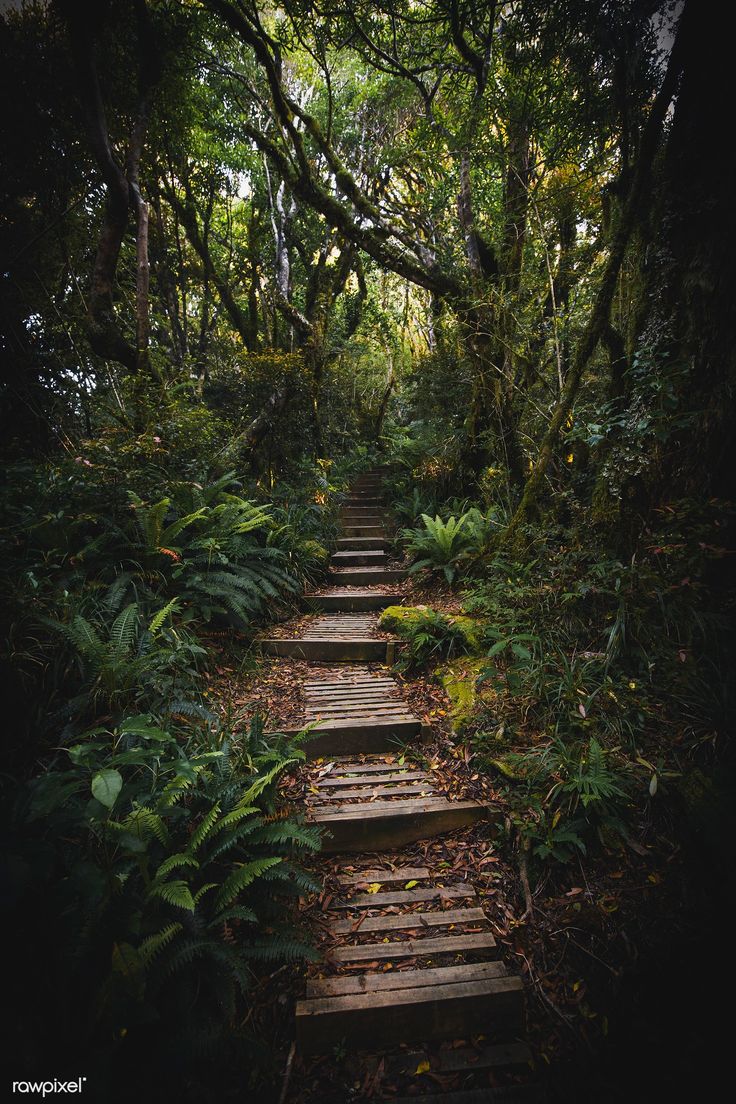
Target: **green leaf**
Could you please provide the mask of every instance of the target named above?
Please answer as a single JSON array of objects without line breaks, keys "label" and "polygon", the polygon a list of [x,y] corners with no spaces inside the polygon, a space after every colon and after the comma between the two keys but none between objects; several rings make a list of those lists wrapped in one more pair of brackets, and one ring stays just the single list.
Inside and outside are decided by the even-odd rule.
[{"label": "green leaf", "polygon": [[107,808],[111,809],[120,793],[123,783],[122,775],[115,769],[104,769],[96,773],[92,779],[91,788],[92,795]]}]

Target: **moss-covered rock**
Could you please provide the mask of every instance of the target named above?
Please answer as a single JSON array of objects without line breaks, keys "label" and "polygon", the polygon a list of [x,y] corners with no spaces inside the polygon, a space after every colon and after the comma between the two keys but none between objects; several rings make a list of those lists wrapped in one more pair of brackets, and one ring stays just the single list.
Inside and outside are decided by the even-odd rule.
[{"label": "moss-covered rock", "polygon": [[423,625],[423,621],[428,617],[438,620],[446,625],[449,631],[460,638],[462,647],[455,646],[455,651],[464,650],[471,654],[477,654],[482,648],[483,622],[466,615],[459,615],[441,613],[426,605],[408,606],[388,606],[382,613],[379,620],[379,627],[385,631],[392,632],[405,639],[410,639]]},{"label": "moss-covered rock", "polygon": [[476,686],[477,677],[487,662],[484,657],[466,657],[438,667],[435,671],[435,676],[441,684],[451,703],[450,719],[453,732],[460,734],[474,718],[480,705],[492,706],[496,698],[496,693],[486,682]]},{"label": "moss-covered rock", "polygon": [[460,632],[465,642],[467,650],[470,654],[478,655],[483,647],[484,622],[464,614],[447,615],[448,622]]},{"label": "moss-covered rock", "polygon": [[426,605],[412,606],[405,606],[395,605],[386,607],[381,614],[379,620],[379,628],[384,631],[391,632],[406,638],[411,637],[418,628],[424,616],[436,612]]}]

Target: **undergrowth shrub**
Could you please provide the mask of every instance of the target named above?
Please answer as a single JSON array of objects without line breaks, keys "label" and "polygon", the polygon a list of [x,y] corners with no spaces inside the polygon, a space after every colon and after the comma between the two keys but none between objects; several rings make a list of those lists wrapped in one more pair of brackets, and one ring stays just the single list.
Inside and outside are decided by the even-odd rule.
[{"label": "undergrowth shrub", "polygon": [[463,569],[468,570],[472,563],[486,551],[493,528],[493,523],[490,514],[486,515],[475,507],[459,516],[451,514],[444,521],[438,514],[433,518],[426,514],[421,515],[423,527],[404,529],[401,534],[414,561],[409,569],[412,573],[424,570],[441,573],[451,585]]},{"label": "undergrowth shrub", "polygon": [[[312,953],[294,928],[292,901],[317,887],[297,863],[319,847],[319,833],[295,817],[283,817],[275,811],[275,786],[281,773],[304,758],[299,739],[286,739],[251,758],[248,772],[241,755],[235,770],[235,736],[206,726],[186,737],[149,713],[122,719],[114,728],[99,726],[59,753],[54,763],[20,792],[13,804],[9,896],[12,921],[35,951],[33,962],[24,962],[15,997],[23,1008],[29,995],[46,1027],[40,1038],[56,1038],[60,1055],[87,1054],[100,1078],[113,1053],[155,1056],[156,1066],[186,1069],[222,1049],[237,1029],[248,1007],[259,965],[291,961]],[[33,1039],[26,1042],[26,1057],[33,1056]]]}]

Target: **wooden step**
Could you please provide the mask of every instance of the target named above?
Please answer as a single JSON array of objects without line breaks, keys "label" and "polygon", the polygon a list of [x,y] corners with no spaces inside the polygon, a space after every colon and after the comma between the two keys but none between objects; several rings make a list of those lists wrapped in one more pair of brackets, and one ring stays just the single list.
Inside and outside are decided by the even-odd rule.
[{"label": "wooden step", "polygon": [[[345,755],[351,756],[364,752],[379,754],[395,750],[397,743],[405,743],[421,734],[422,725],[419,719],[408,713],[405,717],[368,724],[363,718],[359,721],[332,719],[319,722],[311,732],[309,741],[303,746],[308,760]],[[285,728],[278,731],[286,735],[296,736],[302,729]]]},{"label": "wooden step", "polygon": [[368,639],[375,639],[374,635],[377,624],[377,615],[369,613],[347,613],[319,616],[307,622],[302,635],[303,639],[332,637],[336,639],[362,636]]},{"label": "wooden step", "polygon": [[361,567],[349,568],[332,569],[330,573],[330,580],[341,586],[354,586],[385,585],[393,583],[406,578],[406,570],[401,568]]},{"label": "wooden step", "polygon": [[342,567],[365,566],[383,567],[388,565],[389,561],[386,551],[382,550],[366,550],[362,551],[339,551],[331,555],[331,566],[337,569]]},{"label": "wooden step", "polygon": [[345,977],[329,978],[307,981],[306,988],[307,999],[346,995],[356,993],[375,993],[396,990],[469,981],[477,981],[509,976],[505,966],[500,960],[483,963],[476,963],[454,966],[407,970],[398,974],[382,973],[360,973]]},{"label": "wooden step", "polygon": [[[487,919],[482,909],[478,907],[470,907],[434,912],[408,912],[403,914],[369,917],[357,924],[353,919],[331,921],[331,930],[336,934],[353,934],[358,930],[363,935],[370,932],[382,933],[403,930],[422,932],[428,932],[430,928],[443,927],[456,928],[460,925],[473,924],[471,925],[487,924]],[[375,950],[379,945],[369,944]],[[424,946],[424,941],[417,941],[417,947],[420,943]]]},{"label": "wooden step", "polygon": [[484,1034],[500,1028],[513,1032],[521,1028],[523,1017],[523,984],[518,977],[493,977],[480,980],[431,984],[413,988],[358,993],[297,1001],[296,1010],[297,1040],[302,1053],[328,1053],[338,1042],[363,1049],[394,1045],[396,1041],[409,1042],[468,1037],[470,1026],[482,1024]]},{"label": "wooden step", "polygon": [[430,936],[420,939],[395,940],[377,943],[351,944],[332,948],[329,954],[330,960],[341,964],[380,960],[389,961],[426,956],[434,961],[439,955],[469,956],[495,956],[498,952],[498,947],[495,939],[490,932],[475,932],[464,934],[451,934],[439,936]]},{"label": "wooden step", "polygon": [[[398,741],[407,740],[421,733],[422,722],[402,699],[396,681],[386,675],[355,672],[347,676],[337,675],[308,680],[304,685],[305,718],[307,722],[317,721],[320,735],[306,746],[310,759],[322,755],[348,755],[352,752],[375,753],[393,749]],[[333,786],[333,779],[321,778],[318,783],[316,796],[326,800]],[[350,779],[354,784],[345,788],[352,789],[361,788],[360,775]],[[376,787],[379,777],[369,772],[368,776]]]},{"label": "wooden step", "polygon": [[315,639],[286,639],[272,638],[259,641],[263,654],[299,659],[311,662],[391,662],[386,641],[365,639],[365,638],[337,640],[333,638]]},{"label": "wooden step", "polygon": [[346,538],[365,537],[369,537],[382,538],[386,537],[386,530],[383,524],[372,524],[364,525],[359,522],[355,523],[346,522],[342,526],[341,531]]},{"label": "wooden step", "polygon": [[386,551],[391,548],[391,543],[387,538],[372,537],[359,537],[339,538],[336,542],[336,547],[338,551]]},{"label": "wooden step", "polygon": [[337,755],[354,754],[364,751],[378,753],[395,749],[397,743],[404,743],[419,735],[421,731],[421,721],[408,715],[406,718],[370,724],[347,721],[332,721],[320,723],[314,731],[314,737],[305,746],[305,753],[309,759]]},{"label": "wooden step", "polygon": [[333,902],[331,906],[333,910],[349,910],[382,908],[387,905],[412,905],[418,902],[472,899],[476,897],[475,889],[468,884],[444,886],[427,886],[399,890],[391,889],[377,892],[355,893],[349,899]]},{"label": "wooden step", "polygon": [[321,591],[306,593],[304,597],[306,603],[312,608],[321,610],[325,612],[358,612],[383,609],[390,605],[399,604],[404,597],[399,593],[382,593],[366,589],[362,590],[354,590],[334,588],[330,591]]},{"label": "wooden step", "polygon": [[443,797],[400,797],[393,801],[380,799],[370,803],[347,802],[338,808],[329,806],[308,811],[308,820],[331,833],[323,842],[323,853],[372,851],[395,848],[475,823],[489,816],[489,808],[473,801],[450,801]]}]

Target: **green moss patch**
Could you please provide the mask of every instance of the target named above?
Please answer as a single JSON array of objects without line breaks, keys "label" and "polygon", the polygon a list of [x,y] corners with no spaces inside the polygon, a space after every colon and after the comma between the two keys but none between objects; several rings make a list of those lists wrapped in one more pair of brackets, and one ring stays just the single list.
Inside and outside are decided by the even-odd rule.
[{"label": "green moss patch", "polygon": [[438,667],[434,673],[445,691],[451,703],[450,719],[453,732],[460,734],[474,718],[477,708],[481,702],[489,704],[495,700],[496,694],[486,683],[476,686],[477,677],[488,661],[484,657],[466,657]]}]

